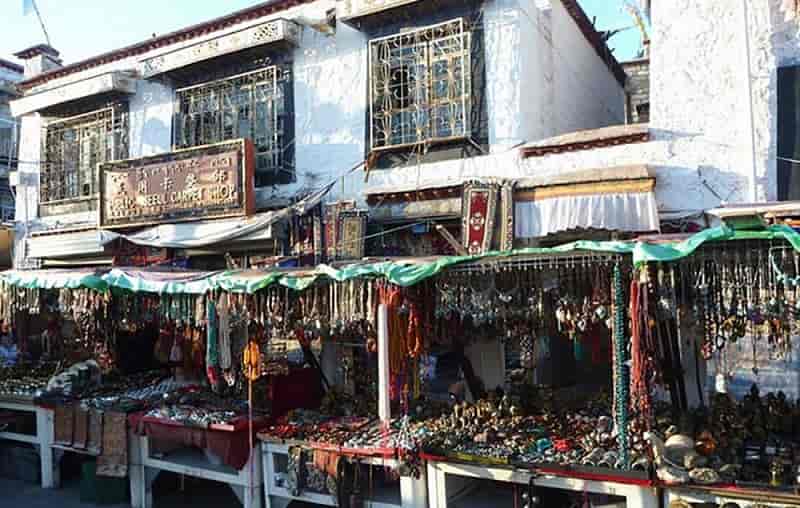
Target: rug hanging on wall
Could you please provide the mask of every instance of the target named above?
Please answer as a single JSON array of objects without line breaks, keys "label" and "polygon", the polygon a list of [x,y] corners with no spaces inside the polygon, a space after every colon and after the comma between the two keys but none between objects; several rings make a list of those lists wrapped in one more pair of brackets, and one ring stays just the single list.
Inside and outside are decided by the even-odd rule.
[{"label": "rug hanging on wall", "polygon": [[462,203],[462,213],[463,217],[462,230],[462,243],[470,255],[482,254],[491,250],[492,240],[494,234],[498,197],[498,185],[482,183],[467,183],[464,188]]}]

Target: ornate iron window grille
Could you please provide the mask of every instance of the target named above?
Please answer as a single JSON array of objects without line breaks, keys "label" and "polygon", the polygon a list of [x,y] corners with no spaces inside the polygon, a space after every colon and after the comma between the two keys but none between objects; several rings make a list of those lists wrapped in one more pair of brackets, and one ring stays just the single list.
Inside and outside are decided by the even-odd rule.
[{"label": "ornate iron window grille", "polygon": [[291,183],[294,178],[294,172],[284,155],[285,141],[284,119],[286,115],[283,88],[278,84],[281,80],[281,70],[276,66],[269,66],[264,68],[230,77],[183,88],[176,91],[174,148],[178,149],[211,144],[238,138],[249,138],[254,141],[256,160],[256,186]]},{"label": "ornate iron window grille", "polygon": [[468,137],[470,133],[471,81],[471,35],[465,28],[463,18],[370,41],[370,108],[371,128],[370,145],[372,150],[416,145],[432,141],[443,141]]},{"label": "ornate iron window grille", "polygon": [[62,201],[89,199],[96,197],[98,190],[98,164],[112,160],[125,159],[128,154],[128,127],[127,108],[122,105],[114,105],[91,112],[53,121],[47,124],[43,134],[42,161],[40,175],[40,203],[50,204]]}]

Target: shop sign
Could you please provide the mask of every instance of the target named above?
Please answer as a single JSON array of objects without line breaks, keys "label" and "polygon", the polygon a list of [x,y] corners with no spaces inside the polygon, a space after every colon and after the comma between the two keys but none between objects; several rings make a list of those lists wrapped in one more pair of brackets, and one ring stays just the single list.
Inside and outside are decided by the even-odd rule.
[{"label": "shop sign", "polygon": [[100,225],[105,228],[139,226],[215,218],[231,217],[248,215],[253,212],[253,146],[249,140],[238,140],[188,149],[160,155],[130,160],[100,164]]}]

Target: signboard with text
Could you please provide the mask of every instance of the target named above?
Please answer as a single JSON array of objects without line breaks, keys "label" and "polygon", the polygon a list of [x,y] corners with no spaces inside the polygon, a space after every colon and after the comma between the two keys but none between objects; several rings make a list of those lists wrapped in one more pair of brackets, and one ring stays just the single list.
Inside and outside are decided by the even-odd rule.
[{"label": "signboard with text", "polygon": [[250,215],[254,211],[253,192],[253,146],[249,140],[237,140],[136,159],[100,164],[100,226],[106,228],[139,226],[215,218]]}]

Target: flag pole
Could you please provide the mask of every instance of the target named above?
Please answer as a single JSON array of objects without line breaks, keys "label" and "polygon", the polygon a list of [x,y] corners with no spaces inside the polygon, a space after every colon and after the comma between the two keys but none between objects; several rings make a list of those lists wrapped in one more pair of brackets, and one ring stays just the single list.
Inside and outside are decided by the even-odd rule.
[{"label": "flag pole", "polygon": [[49,35],[44,24],[43,20],[35,0],[29,0],[36,14],[42,30],[45,36],[48,46],[52,46],[50,40]]}]

